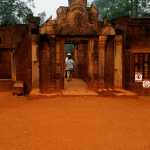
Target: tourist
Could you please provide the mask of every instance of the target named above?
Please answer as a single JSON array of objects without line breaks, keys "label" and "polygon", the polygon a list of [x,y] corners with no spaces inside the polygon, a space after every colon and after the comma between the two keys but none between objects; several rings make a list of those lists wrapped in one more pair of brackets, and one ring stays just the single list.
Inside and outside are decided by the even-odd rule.
[{"label": "tourist", "polygon": [[71,82],[72,78],[72,73],[74,69],[74,65],[75,65],[73,60],[72,59],[71,55],[68,55],[68,60],[66,60],[65,65],[66,65],[67,77],[68,81],[67,79],[68,83],[70,79]]},{"label": "tourist", "polygon": [[[65,63],[68,59],[68,55],[69,57],[70,53],[68,53],[66,58],[65,61]],[[67,78],[67,70],[65,70],[65,78]]]}]

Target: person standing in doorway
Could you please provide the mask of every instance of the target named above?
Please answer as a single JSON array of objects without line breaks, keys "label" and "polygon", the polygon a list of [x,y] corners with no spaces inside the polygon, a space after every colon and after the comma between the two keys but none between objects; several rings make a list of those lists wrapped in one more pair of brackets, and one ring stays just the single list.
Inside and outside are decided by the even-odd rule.
[{"label": "person standing in doorway", "polygon": [[[67,70],[65,68],[65,78],[67,78]],[[65,63],[68,59],[68,55],[69,57],[70,53],[68,53],[66,58],[65,61]]]},{"label": "person standing in doorway", "polygon": [[72,59],[71,55],[68,55],[68,61],[67,59],[65,63],[66,67],[67,75],[68,82],[72,80],[72,73],[74,69],[74,65],[75,65],[73,60]]}]

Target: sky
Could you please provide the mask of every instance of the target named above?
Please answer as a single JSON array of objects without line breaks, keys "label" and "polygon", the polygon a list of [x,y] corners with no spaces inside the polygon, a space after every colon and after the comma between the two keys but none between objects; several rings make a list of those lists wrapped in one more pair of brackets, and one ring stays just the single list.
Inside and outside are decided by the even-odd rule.
[{"label": "sky", "polygon": [[[46,17],[45,22],[52,14],[52,19],[53,21],[56,17],[57,18],[56,12],[59,7],[62,6],[68,7],[68,0],[34,0],[35,8],[36,6],[35,10],[33,7],[32,9],[34,13],[34,16],[37,16],[37,14],[42,12],[45,11],[46,15]],[[94,0],[88,0],[88,3],[91,4],[91,2]]]}]

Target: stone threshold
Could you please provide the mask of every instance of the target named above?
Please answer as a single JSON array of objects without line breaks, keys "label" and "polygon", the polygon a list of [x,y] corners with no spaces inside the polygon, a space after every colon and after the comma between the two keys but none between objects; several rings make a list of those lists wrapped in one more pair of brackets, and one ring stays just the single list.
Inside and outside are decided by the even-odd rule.
[{"label": "stone threshold", "polygon": [[63,90],[62,93],[62,95],[67,96],[99,96],[99,94],[93,91],[85,89],[66,89],[68,90]]},{"label": "stone threshold", "polygon": [[35,99],[47,98],[55,96],[99,96],[99,94],[93,91],[85,89],[65,89],[63,90],[59,93],[43,94],[42,95],[38,89],[33,89],[30,93],[28,99],[28,100]]},{"label": "stone threshold", "polygon": [[137,94],[134,93],[123,89],[113,89],[109,88],[107,89],[98,89],[97,92],[91,91],[93,90],[83,89],[65,89],[61,91],[56,93],[46,94],[41,94],[39,90],[37,89],[32,90],[29,95],[28,100],[33,99],[37,99],[48,98],[58,96],[107,96],[117,98],[138,98]]}]

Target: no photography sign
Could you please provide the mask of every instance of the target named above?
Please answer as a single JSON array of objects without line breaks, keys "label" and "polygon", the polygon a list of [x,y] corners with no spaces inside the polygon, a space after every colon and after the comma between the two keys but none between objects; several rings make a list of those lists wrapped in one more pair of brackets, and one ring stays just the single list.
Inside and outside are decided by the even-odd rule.
[{"label": "no photography sign", "polygon": [[135,72],[135,82],[142,82],[142,73],[137,72],[136,74]]},{"label": "no photography sign", "polygon": [[143,88],[150,88],[150,80],[146,79],[148,80],[145,79],[143,82]]}]

